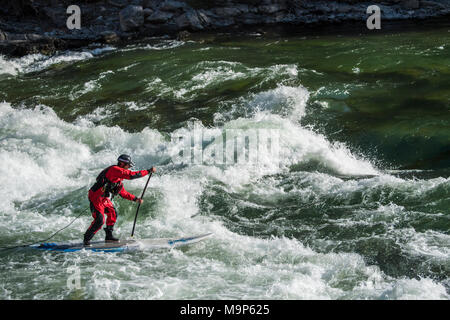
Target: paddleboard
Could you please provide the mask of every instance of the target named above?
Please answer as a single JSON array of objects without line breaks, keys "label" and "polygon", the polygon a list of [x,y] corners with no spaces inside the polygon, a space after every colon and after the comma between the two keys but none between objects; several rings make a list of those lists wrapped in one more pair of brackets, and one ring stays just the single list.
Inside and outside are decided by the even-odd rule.
[{"label": "paddleboard", "polygon": [[84,246],[82,242],[54,243],[43,243],[30,246],[32,248],[41,250],[65,252],[73,252],[83,250],[87,250],[99,252],[117,252],[137,250],[156,249],[170,249],[190,245],[198,242],[210,237],[213,233],[207,233],[205,234],[175,238],[166,238],[144,239],[126,239],[115,242],[96,241],[92,242],[90,246]]}]

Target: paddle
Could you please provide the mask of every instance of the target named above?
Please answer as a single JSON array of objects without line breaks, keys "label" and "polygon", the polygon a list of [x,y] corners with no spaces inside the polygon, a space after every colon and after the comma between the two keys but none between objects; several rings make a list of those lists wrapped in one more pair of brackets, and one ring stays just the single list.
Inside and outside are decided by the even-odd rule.
[{"label": "paddle", "polygon": [[[141,203],[139,201],[136,213],[132,230],[131,237],[135,236],[134,235],[135,227],[139,210],[140,209],[140,205]],[[144,196],[146,190],[151,177],[153,172],[150,172],[149,177],[143,190],[141,197],[142,200]]]}]

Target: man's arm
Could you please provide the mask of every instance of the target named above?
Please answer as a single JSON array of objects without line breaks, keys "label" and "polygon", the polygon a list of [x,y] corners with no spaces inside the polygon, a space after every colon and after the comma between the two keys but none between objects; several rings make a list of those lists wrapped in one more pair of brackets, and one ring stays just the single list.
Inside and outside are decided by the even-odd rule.
[{"label": "man's arm", "polygon": [[130,170],[121,168],[117,166],[116,166],[107,171],[107,178],[112,181],[115,179],[124,179],[131,180],[143,177],[149,174],[149,170],[132,171]]},{"label": "man's arm", "polygon": [[123,186],[119,192],[119,195],[123,198],[131,201],[140,202],[142,203],[142,200],[134,195],[125,190],[125,189]]}]

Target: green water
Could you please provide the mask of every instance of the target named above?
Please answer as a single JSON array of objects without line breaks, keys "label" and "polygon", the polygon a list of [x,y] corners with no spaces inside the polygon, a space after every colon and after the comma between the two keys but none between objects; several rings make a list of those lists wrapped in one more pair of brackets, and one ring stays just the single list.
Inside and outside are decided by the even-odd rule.
[{"label": "green water", "polygon": [[[312,125],[332,139],[343,141],[367,153],[376,150],[374,157],[396,167],[406,167],[410,169],[430,169],[449,167],[449,103],[448,30],[444,28],[437,31],[415,32],[368,36],[327,36],[248,39],[208,43],[188,43],[173,50],[154,50],[138,49],[111,53],[102,58],[74,64],[56,64],[43,71],[22,76],[20,80],[15,78],[1,83],[1,99],[16,104],[36,105],[41,104],[50,105],[63,120],[71,121],[78,116],[87,114],[99,107],[115,107],[117,111],[115,115],[99,123],[119,126],[130,131],[138,131],[149,125],[162,131],[169,131],[179,127],[193,116],[207,125],[212,125],[214,113],[228,111],[239,98],[276,87],[280,83],[287,86],[305,86],[312,94],[308,107],[308,114],[300,122],[305,125]],[[127,101],[133,101],[143,108],[125,116],[120,109]],[[91,80],[102,87],[83,94],[83,86]],[[204,71],[214,73],[211,83],[206,79],[191,80]],[[283,68],[297,68],[298,74],[294,77],[283,72]],[[246,115],[238,112],[233,116]]]},{"label": "green water", "polygon": [[[1,121],[0,138],[1,158],[7,165],[0,174],[12,183],[0,211],[2,216],[1,245],[23,243],[23,233],[30,233],[26,241],[51,235],[85,209],[85,194],[97,173],[124,151],[133,155],[139,168],[155,164],[159,169],[149,193],[138,228],[140,237],[183,235],[191,231],[214,231],[215,239],[190,250],[162,254],[112,255],[110,263],[132,267],[132,274],[125,276],[115,269],[99,274],[91,273],[96,256],[84,254],[56,258],[51,254],[42,258],[42,253],[1,253],[3,275],[24,258],[18,272],[3,278],[3,298],[36,298],[36,285],[50,280],[50,292],[37,297],[130,299],[136,294],[143,299],[221,299],[226,298],[319,299],[448,299],[450,264],[449,210],[450,204],[450,29],[445,25],[427,30],[366,35],[311,35],[224,37],[183,42],[157,39],[149,43],[62,53],[50,58],[36,55],[14,60],[2,58],[0,79]],[[279,128],[280,132],[280,159],[265,159],[259,168],[243,165],[177,165],[171,157],[181,149],[172,139],[179,133],[193,132],[192,122],[200,123],[204,132],[222,132],[227,129]],[[81,266],[84,288],[78,297],[64,288],[64,270],[46,280],[43,269],[58,270],[58,259]],[[126,236],[133,220],[134,206],[120,199],[119,232]],[[71,240],[80,236],[91,221],[88,214],[55,241]],[[25,190],[16,180],[36,174]],[[140,193],[142,181],[129,184],[131,192]],[[22,281],[40,274],[33,286]],[[43,227],[36,233],[37,220]],[[26,271],[28,275],[19,277],[19,271]],[[179,265],[169,272],[168,266]],[[157,267],[150,263],[157,259]]]}]

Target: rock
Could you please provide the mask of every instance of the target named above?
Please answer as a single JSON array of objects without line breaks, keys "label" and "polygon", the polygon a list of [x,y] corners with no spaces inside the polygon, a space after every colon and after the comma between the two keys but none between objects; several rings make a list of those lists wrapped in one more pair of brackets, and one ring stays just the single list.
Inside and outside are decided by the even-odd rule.
[{"label": "rock", "polygon": [[189,39],[191,35],[188,31],[184,30],[182,31],[177,34],[177,40],[182,41],[184,41],[189,40]]},{"label": "rock", "polygon": [[201,23],[203,26],[207,26],[211,25],[211,20],[209,16],[205,10],[198,10],[197,13],[199,20],[200,18]]},{"label": "rock", "polygon": [[340,13],[347,13],[351,11],[352,11],[352,6],[345,4],[340,4],[336,9],[337,12]]},{"label": "rock", "polygon": [[133,30],[138,28],[144,24],[144,16],[143,7],[141,6],[130,5],[125,8],[119,12],[121,30],[125,32]]},{"label": "rock", "polygon": [[435,7],[441,9],[445,9],[445,7],[444,5],[434,1],[430,1],[422,0],[420,3],[421,6],[424,7]]},{"label": "rock", "polygon": [[115,33],[117,32],[111,31],[106,31],[101,33],[102,38],[105,43],[111,43],[118,42],[120,41],[120,37]]},{"label": "rock", "polygon": [[286,7],[280,4],[276,4],[276,3],[274,4],[266,5],[262,5],[258,6],[258,11],[262,13],[270,14],[286,9]]},{"label": "rock", "polygon": [[128,5],[128,1],[126,0],[106,0],[108,5],[119,8],[124,8]]},{"label": "rock", "polygon": [[233,17],[228,17],[230,18],[223,18],[213,19],[211,25],[214,28],[222,28],[229,27],[235,24],[235,21]]},{"label": "rock", "polygon": [[177,27],[174,22],[169,22],[171,23],[161,24],[152,24],[146,23],[142,29],[141,34],[148,36],[168,36],[173,39],[180,30]]},{"label": "rock", "polygon": [[246,4],[239,4],[234,7],[238,9],[239,9],[241,13],[248,13],[249,11],[249,6]]},{"label": "rock", "polygon": [[200,13],[205,16],[209,18],[210,19],[218,18],[219,16],[212,11],[214,10],[201,9],[197,9],[197,14],[201,14]]},{"label": "rock", "polygon": [[419,0],[407,0],[402,3],[402,4],[404,8],[409,9],[418,9],[420,5]]},{"label": "rock", "polygon": [[58,27],[65,27],[66,25],[67,14],[66,11],[59,7],[51,8],[53,7],[44,7],[42,10],[44,14],[48,17],[53,24]]},{"label": "rock", "polygon": [[195,10],[190,10],[175,19],[175,22],[178,28],[182,29],[187,28],[194,30],[203,30],[204,28]]},{"label": "rock", "polygon": [[322,14],[326,14],[334,12],[333,8],[327,3],[319,3],[315,9],[315,12]]},{"label": "rock", "polygon": [[[28,54],[38,53],[47,54],[53,54],[57,50],[63,50],[67,49],[67,42],[59,39],[43,38],[40,40],[32,42],[25,40],[9,40],[0,42],[0,52],[3,54],[7,54],[8,56],[21,57]],[[86,45],[86,43],[83,44]]]},{"label": "rock", "polygon": [[26,34],[12,33],[6,33],[5,35],[7,40],[11,41],[15,41],[19,40],[21,41],[23,40],[27,40]]},{"label": "rock", "polygon": [[165,0],[143,0],[143,4],[142,4],[144,8],[150,8],[154,10],[158,9],[160,6],[164,1]]},{"label": "rock", "polygon": [[7,38],[6,34],[4,33],[0,30],[0,41],[5,41]]},{"label": "rock", "polygon": [[45,37],[39,34],[26,34],[26,36],[27,40],[32,41],[37,41],[45,39],[43,38]]},{"label": "rock", "polygon": [[146,22],[155,23],[164,23],[171,19],[174,15],[173,13],[167,12],[162,11],[158,10],[148,17],[146,18]]},{"label": "rock", "polygon": [[253,25],[261,23],[261,18],[260,16],[253,13],[247,13],[242,16],[240,21],[245,25]]},{"label": "rock", "polygon": [[167,11],[174,12],[187,7],[187,4],[183,2],[171,0],[167,0],[161,4],[159,8],[159,9],[163,11]]},{"label": "rock", "polygon": [[154,10],[149,8],[145,8],[144,10],[143,8],[144,18],[146,18],[150,16],[154,13]]},{"label": "rock", "polygon": [[258,13],[258,8],[255,6],[249,6],[248,8],[248,12],[254,13]]},{"label": "rock", "polygon": [[[2,0],[0,7],[0,13],[5,14],[10,17],[13,16],[21,18],[25,16],[34,16],[38,14],[38,8],[37,10],[38,5],[32,0],[25,1],[13,0]],[[46,2],[45,5],[49,5]]]},{"label": "rock", "polygon": [[234,16],[238,15],[242,12],[237,8],[233,7],[218,7],[220,8],[215,8],[215,13],[219,16],[223,17]]}]

